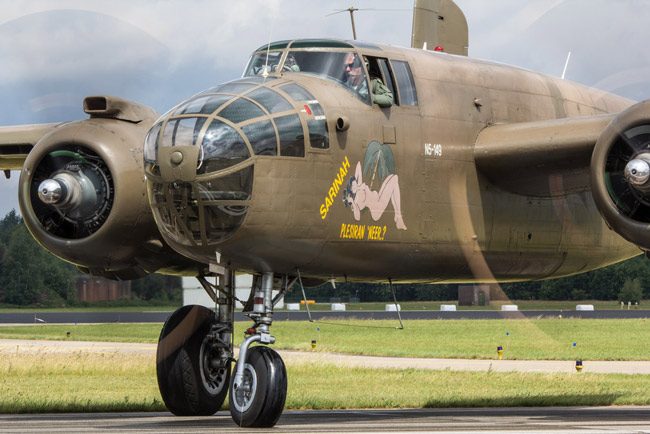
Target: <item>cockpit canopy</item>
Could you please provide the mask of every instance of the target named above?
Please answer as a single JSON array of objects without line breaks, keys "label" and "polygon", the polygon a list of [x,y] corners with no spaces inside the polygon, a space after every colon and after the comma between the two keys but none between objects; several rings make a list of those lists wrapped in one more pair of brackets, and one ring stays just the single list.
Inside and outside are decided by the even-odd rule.
[{"label": "cockpit canopy", "polygon": [[370,100],[367,71],[361,57],[355,52],[355,47],[345,42],[325,40],[300,40],[291,42],[284,41],[271,44],[261,47],[252,55],[244,72],[244,76],[261,76],[266,77],[271,74],[284,73],[301,73],[313,75],[340,84],[365,103],[370,104]]},{"label": "cockpit canopy", "polygon": [[[329,142],[326,121],[322,108],[314,96],[304,88],[292,82],[271,78],[247,77],[214,88],[197,95],[179,105],[163,116],[151,129],[145,142],[145,161],[155,165],[158,157],[158,150],[163,147],[186,146],[195,146],[199,148],[199,154],[196,173],[200,175],[217,172],[243,162],[253,156],[305,157],[305,145],[323,149],[329,147]],[[307,106],[311,115],[306,114]]]}]

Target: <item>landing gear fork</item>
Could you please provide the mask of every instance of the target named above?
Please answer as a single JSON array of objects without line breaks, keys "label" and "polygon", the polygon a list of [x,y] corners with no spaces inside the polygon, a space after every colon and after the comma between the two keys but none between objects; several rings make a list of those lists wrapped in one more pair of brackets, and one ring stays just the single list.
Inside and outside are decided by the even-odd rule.
[{"label": "landing gear fork", "polygon": [[[233,419],[239,426],[254,427],[271,427],[275,425],[282,413],[286,399],[287,387],[287,380],[286,369],[280,356],[273,350],[264,346],[250,346],[255,342],[268,345],[274,343],[275,339],[270,333],[274,303],[280,297],[273,299],[274,273],[263,273],[259,287],[252,288],[254,301],[252,312],[248,315],[255,323],[248,331],[249,336],[242,343],[239,350],[239,356],[230,389],[230,411]],[[286,289],[286,278],[280,292]]]}]

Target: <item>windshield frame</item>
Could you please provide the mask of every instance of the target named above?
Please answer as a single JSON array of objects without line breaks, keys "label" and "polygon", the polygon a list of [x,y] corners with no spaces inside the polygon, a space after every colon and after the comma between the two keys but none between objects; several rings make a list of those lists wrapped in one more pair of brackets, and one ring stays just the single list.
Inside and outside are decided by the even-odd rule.
[{"label": "windshield frame", "polygon": [[[290,44],[287,48],[270,50],[269,53],[277,53],[281,52],[280,60],[273,71],[270,67],[268,75],[303,74],[320,78],[337,84],[341,86],[367,105],[371,105],[370,87],[369,74],[364,59],[363,55],[353,48],[303,47],[293,49]],[[341,73],[337,77],[330,74],[325,70],[320,72],[297,69],[287,64],[287,61],[293,53],[311,53],[325,55],[345,56],[354,55],[354,63],[359,64],[362,81],[356,83],[356,86],[352,86],[349,82],[349,78],[343,77],[346,72],[345,63],[347,59],[340,61]],[[253,63],[256,59],[265,58],[267,53],[266,49],[253,52],[244,71],[243,77],[262,76],[260,72],[256,74],[251,71]]]}]

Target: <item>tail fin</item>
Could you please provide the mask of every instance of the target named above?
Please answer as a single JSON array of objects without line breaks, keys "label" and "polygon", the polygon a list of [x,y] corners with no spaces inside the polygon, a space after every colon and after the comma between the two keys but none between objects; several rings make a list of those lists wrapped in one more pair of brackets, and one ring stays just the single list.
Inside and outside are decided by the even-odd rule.
[{"label": "tail fin", "polygon": [[448,53],[468,56],[468,27],[464,12],[451,0],[415,0],[414,8],[411,47],[416,48],[422,48],[443,51]]}]

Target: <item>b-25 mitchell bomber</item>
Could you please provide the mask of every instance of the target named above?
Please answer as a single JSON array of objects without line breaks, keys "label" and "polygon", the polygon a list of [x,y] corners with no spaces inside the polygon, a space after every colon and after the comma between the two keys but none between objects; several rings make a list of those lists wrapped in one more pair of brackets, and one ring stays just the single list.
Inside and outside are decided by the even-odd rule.
[{"label": "b-25 mitchell bomber", "polygon": [[[215,310],[189,305],[174,312],[162,328],[157,353],[157,380],[166,407],[176,415],[208,415],[217,412],[228,395],[231,415],[238,426],[272,427],[281,416],[287,391],[286,369],[278,353],[271,349],[274,303],[293,285],[308,285],[329,280],[439,283],[513,281],[554,278],[588,271],[633,257],[650,248],[650,102],[638,103],[561,79],[467,57],[467,25],[461,10],[449,0],[416,0],[412,48],[330,39],[297,39],[267,43],[253,53],[242,77],[195,95],[160,116],[147,106],[110,96],[88,96],[82,104],[89,118],[75,122],[0,128],[0,169],[20,170],[19,203],[27,227],[42,246],[87,273],[115,279],[133,279],[155,272],[196,276],[215,303]],[[245,310],[253,321],[235,362],[233,324],[235,278],[239,271],[255,275]],[[218,275],[217,285],[206,279]]]}]

